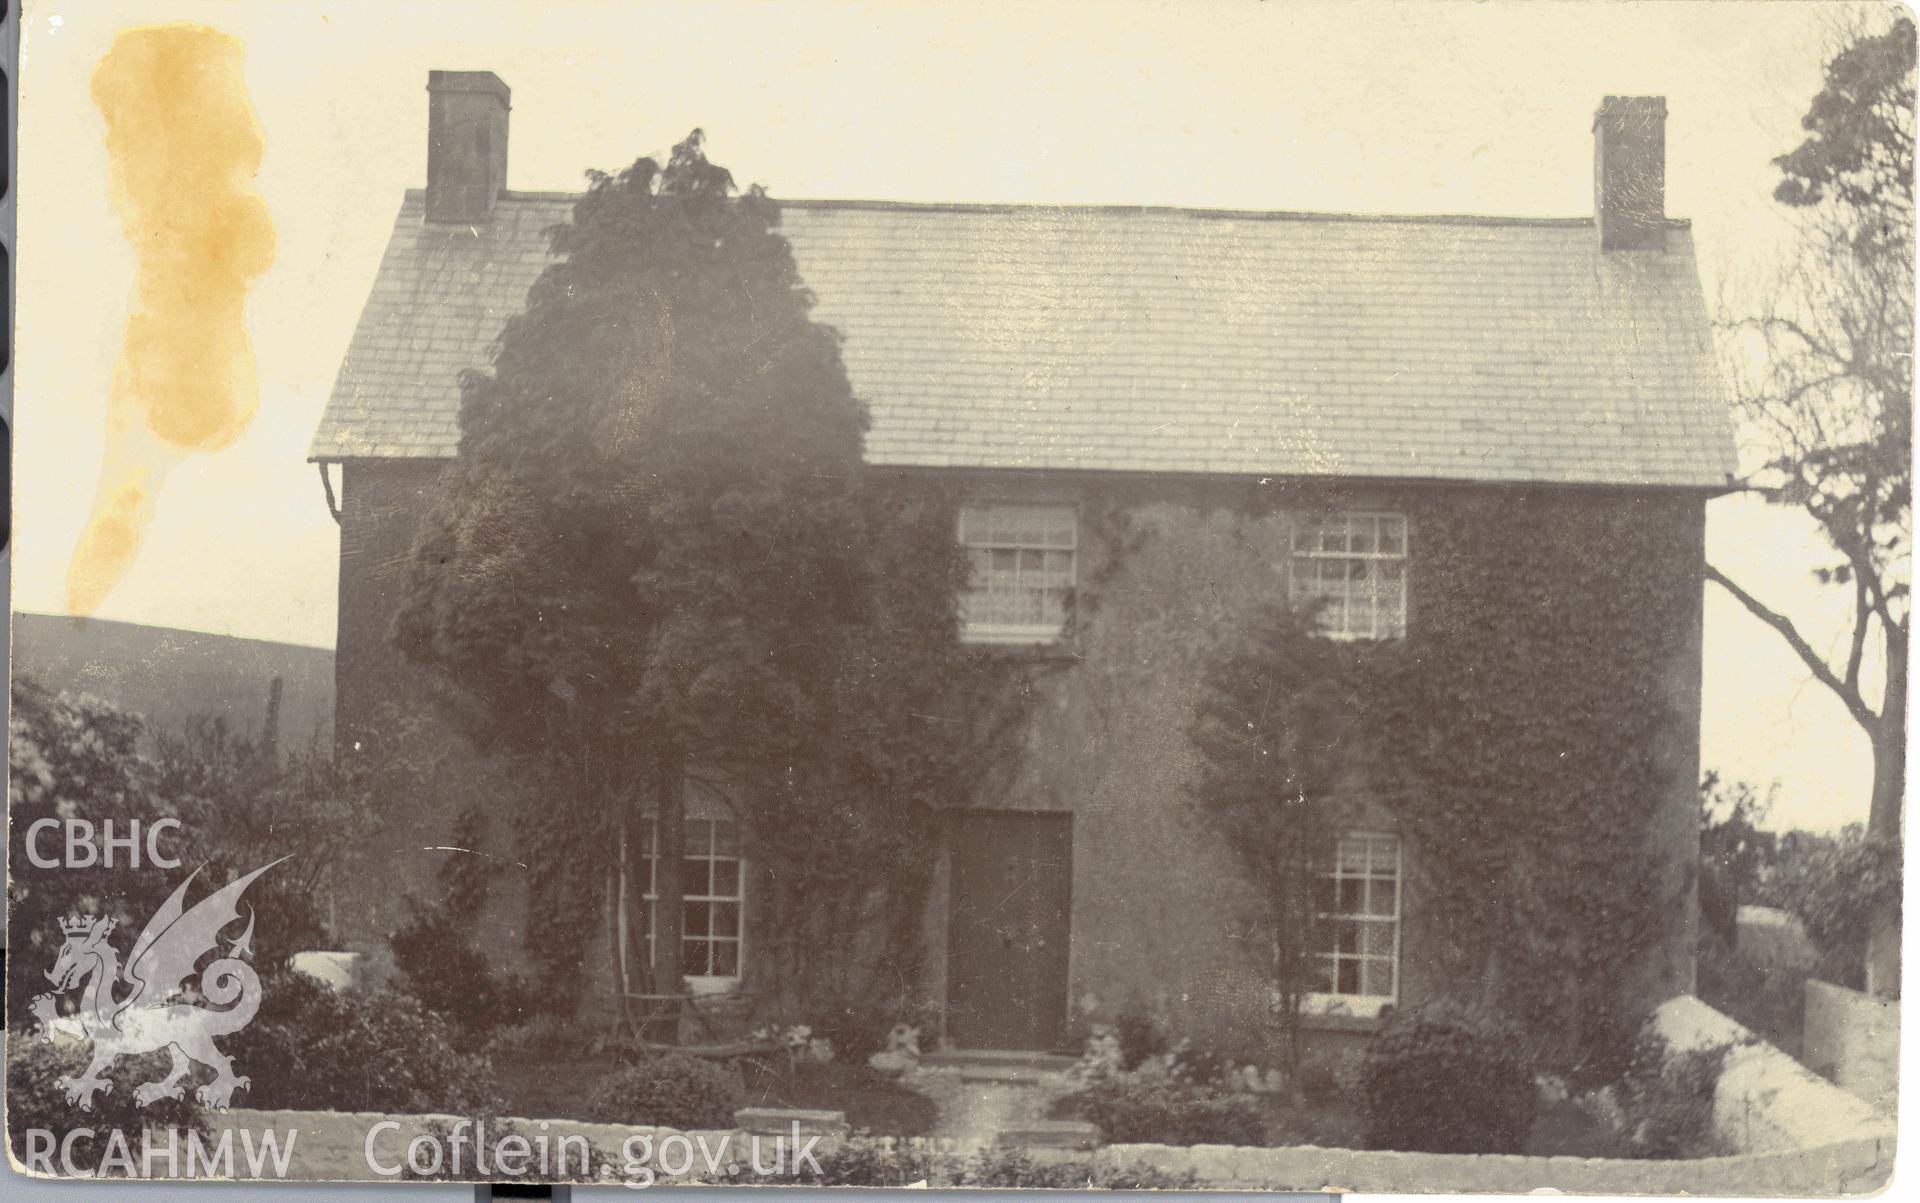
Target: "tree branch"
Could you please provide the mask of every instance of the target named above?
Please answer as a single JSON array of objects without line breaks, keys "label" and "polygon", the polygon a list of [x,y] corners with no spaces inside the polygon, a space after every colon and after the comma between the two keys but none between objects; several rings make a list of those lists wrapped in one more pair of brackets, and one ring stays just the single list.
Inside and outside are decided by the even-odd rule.
[{"label": "tree branch", "polygon": [[1871,733],[1880,717],[1867,706],[1856,690],[1850,690],[1812,647],[1799,633],[1790,619],[1770,609],[1711,565],[1707,564],[1704,568],[1706,578],[1716,583],[1733,595],[1751,614],[1776,630],[1807,666],[1814,676],[1836,694],[1859,724]]}]

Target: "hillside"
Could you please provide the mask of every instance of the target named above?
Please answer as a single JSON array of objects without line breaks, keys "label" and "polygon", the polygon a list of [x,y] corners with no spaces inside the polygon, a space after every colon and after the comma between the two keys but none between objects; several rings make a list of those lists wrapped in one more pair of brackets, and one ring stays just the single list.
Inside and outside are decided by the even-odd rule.
[{"label": "hillside", "polygon": [[13,672],[60,693],[89,694],[144,716],[159,729],[179,731],[195,716],[224,716],[232,729],[252,737],[261,733],[272,678],[283,680],[278,736],[282,751],[330,741],[334,693],[333,650],[99,619],[15,612],[11,617]]}]

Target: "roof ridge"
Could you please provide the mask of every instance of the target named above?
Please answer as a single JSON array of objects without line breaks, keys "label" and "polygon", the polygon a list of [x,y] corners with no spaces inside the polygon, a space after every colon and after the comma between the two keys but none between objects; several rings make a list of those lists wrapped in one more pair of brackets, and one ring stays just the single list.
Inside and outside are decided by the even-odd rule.
[{"label": "roof ridge", "polygon": [[[1590,227],[1594,220],[1591,216],[1531,216],[1484,214],[1416,213],[1404,214],[1140,204],[1057,202],[932,202],[858,198],[806,198],[770,196],[781,207],[826,210],[977,213],[1070,212],[1116,215],[1175,215],[1207,219],[1471,225],[1488,226]],[[504,190],[502,201],[578,201],[583,192]],[[1668,228],[1690,228],[1690,218],[1667,217]],[[409,196],[423,191],[408,189]]]}]

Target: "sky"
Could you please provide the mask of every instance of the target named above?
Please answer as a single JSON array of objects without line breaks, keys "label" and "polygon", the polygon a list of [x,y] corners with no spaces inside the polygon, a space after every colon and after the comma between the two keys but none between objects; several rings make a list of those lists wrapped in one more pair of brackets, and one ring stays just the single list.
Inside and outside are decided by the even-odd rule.
[{"label": "sky", "polygon": [[[278,244],[245,309],[259,371],[259,415],[224,451],[185,458],[165,480],[137,560],[96,612],[107,618],[327,646],[334,640],[338,537],[307,449],[405,189],[424,183],[427,69],[494,69],[513,89],[509,185],[519,190],[578,189],[586,168],[616,169],[704,127],[712,159],[778,196],[1008,202],[1098,202],[1327,211],[1581,216],[1591,213],[1591,114],[1603,94],[1659,94],[1668,97],[1668,213],[1692,219],[1708,298],[1747,304],[1778,266],[1795,233],[1789,216],[1771,203],[1772,157],[1794,146],[1841,5],[1784,3],[1024,3],[361,3],[45,0],[22,14],[14,606],[65,613],[67,568],[100,480],[112,370],[132,294],[134,262],[108,197],[105,125],[89,94],[90,76],[122,27],[161,20],[203,22],[242,39],[246,82],[266,139],[258,182]],[[1706,603],[1703,766],[1780,790],[1774,824],[1828,829],[1866,817],[1870,765],[1865,737],[1777,637],[1710,586]],[[1807,524],[1736,496],[1709,506],[1709,559],[1827,646],[1840,646],[1846,600],[1812,583],[1821,548]]]}]

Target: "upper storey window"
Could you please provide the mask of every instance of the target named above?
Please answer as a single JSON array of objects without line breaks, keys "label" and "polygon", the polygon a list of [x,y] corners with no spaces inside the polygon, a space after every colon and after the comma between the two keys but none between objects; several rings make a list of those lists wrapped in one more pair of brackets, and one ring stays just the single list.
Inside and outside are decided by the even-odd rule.
[{"label": "upper storey window", "polygon": [[1059,639],[1065,630],[1075,578],[1078,515],[1072,505],[995,505],[964,506],[960,515],[960,539],[972,562],[972,578],[962,602],[963,637],[970,642],[1039,643]]},{"label": "upper storey window", "polygon": [[1404,514],[1353,511],[1300,517],[1293,530],[1292,599],[1297,606],[1318,599],[1326,599],[1318,615],[1324,631],[1331,637],[1343,639],[1387,639],[1404,637],[1407,612],[1407,532]]}]

